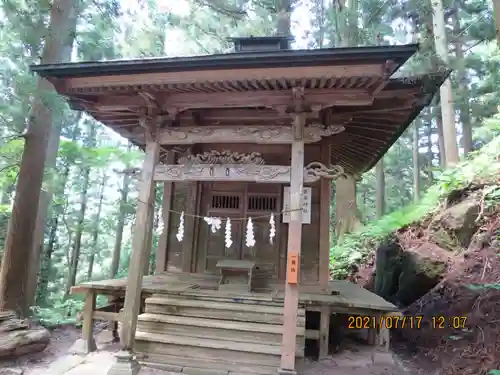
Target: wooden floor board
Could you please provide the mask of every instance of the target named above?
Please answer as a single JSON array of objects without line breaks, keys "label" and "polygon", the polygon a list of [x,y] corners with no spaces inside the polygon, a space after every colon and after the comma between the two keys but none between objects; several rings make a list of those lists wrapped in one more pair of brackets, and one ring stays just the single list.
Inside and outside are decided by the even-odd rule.
[{"label": "wooden floor board", "polygon": [[[221,320],[245,322],[249,322],[269,324],[283,324],[283,315],[272,313],[273,314],[268,314],[260,312],[213,309],[205,309],[194,306],[182,306],[166,305],[147,303],[145,309],[146,313],[171,315],[198,318],[214,319]],[[299,316],[297,319],[297,326],[305,326],[305,316]]]},{"label": "wooden floor board", "polygon": [[[155,333],[169,335],[174,335],[230,341],[253,343],[265,343],[271,345],[280,346],[282,338],[282,324],[266,324],[243,322],[187,317],[145,313],[140,315],[138,323],[137,330],[146,333]],[[303,347],[305,342],[305,327],[297,327],[297,345]]]},{"label": "wooden floor board", "polygon": [[138,336],[136,339],[135,351],[138,353],[144,353],[146,360],[155,354],[171,356],[184,356],[188,358],[219,361],[226,361],[231,358],[235,364],[274,366],[278,367],[280,360],[280,348],[275,346],[240,343],[235,342],[231,343],[205,339],[195,339],[169,335],[158,335],[154,337],[137,332]]},{"label": "wooden floor board", "polygon": [[166,369],[170,366],[178,366],[182,368],[188,366],[205,369],[209,369],[224,370],[230,373],[238,372],[259,375],[276,375],[276,367],[274,366],[250,365],[232,362],[229,358],[223,361],[218,361],[207,359],[192,358],[184,356],[177,356],[157,354],[150,354],[147,359],[142,361],[146,364],[152,364],[156,367]]},{"label": "wooden floor board", "polygon": [[[219,276],[208,274],[167,273],[144,277],[143,284],[143,293],[145,297],[160,293],[164,295],[173,294],[184,295],[194,297],[217,297],[226,299],[257,300],[271,302],[282,303],[284,298],[284,282],[272,285],[272,289],[267,293],[248,293],[238,294],[221,292],[217,290]],[[328,305],[332,307],[339,306],[344,308],[363,309],[378,311],[398,311],[397,307],[358,285],[347,281],[329,281],[329,293],[313,292],[315,285],[300,285],[300,304],[304,306],[313,305]],[[99,294],[106,294],[125,295],[126,279],[107,280],[86,282],[72,288],[72,293],[83,293],[90,289],[95,291]]]}]

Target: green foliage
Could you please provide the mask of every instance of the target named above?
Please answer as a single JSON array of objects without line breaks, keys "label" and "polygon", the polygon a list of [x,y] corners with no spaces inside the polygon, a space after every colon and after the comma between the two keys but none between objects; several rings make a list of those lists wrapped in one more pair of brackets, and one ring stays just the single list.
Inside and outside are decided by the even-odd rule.
[{"label": "green foliage", "polygon": [[466,285],[467,288],[474,291],[483,291],[486,289],[500,290],[500,284],[470,284]]},{"label": "green foliage", "polygon": [[[83,311],[84,301],[82,297],[78,296],[66,299],[63,299],[59,297],[52,301],[48,307],[34,306],[31,308],[32,312],[32,317],[42,325],[46,327],[50,327],[68,324],[77,325],[81,324],[77,317],[79,313]],[[107,298],[103,296],[98,296],[96,300],[96,307],[103,307],[107,302]]]},{"label": "green foliage", "polygon": [[36,306],[32,307],[33,317],[44,326],[48,327],[66,324],[78,324],[76,316],[78,312],[83,311],[83,301],[72,299],[68,299],[64,301],[54,303],[49,307],[42,307]]},{"label": "green foliage", "polygon": [[420,202],[408,206],[402,209],[387,215],[378,220],[364,226],[360,231],[346,235],[342,243],[331,248],[331,266],[334,277],[342,278],[348,275],[353,265],[359,262],[366,256],[393,232],[410,224],[423,219],[426,215],[434,213],[439,206],[441,201],[451,192],[462,189],[473,183],[487,184],[491,185],[485,189],[485,202],[489,199],[488,204],[493,205],[499,204],[499,194],[500,185],[498,181],[498,176],[500,172],[500,161],[499,157],[500,143],[500,136],[496,136],[491,142],[462,162],[455,168],[444,171],[437,178],[436,184],[429,188],[427,192]]}]

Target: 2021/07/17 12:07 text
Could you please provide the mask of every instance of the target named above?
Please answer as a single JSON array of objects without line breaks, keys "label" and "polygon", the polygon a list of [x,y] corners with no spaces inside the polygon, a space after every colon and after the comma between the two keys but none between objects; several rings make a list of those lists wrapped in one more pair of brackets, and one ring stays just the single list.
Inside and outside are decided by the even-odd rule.
[{"label": "2021/07/17 12:07 text", "polygon": [[424,316],[416,315],[418,316],[348,316],[348,329],[374,329],[385,328],[389,329],[398,328],[402,329],[406,328],[413,329],[419,329],[428,323],[434,329],[442,329],[446,328],[461,329],[465,328],[467,319],[465,316],[452,316],[448,317],[444,316],[435,316],[425,319]]}]

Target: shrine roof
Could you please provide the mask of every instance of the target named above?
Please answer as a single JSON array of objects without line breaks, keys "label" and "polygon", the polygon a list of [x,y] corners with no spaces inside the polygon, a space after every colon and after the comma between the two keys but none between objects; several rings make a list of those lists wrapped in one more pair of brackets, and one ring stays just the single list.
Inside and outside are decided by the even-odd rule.
[{"label": "shrine roof", "polygon": [[31,70],[43,77],[62,79],[66,78],[115,75],[202,70],[239,69],[322,66],[329,65],[344,65],[356,63],[364,65],[383,62],[390,60],[395,61],[394,72],[418,50],[418,44],[409,44],[407,45],[359,47],[333,48],[298,50],[255,51],[184,57],[149,58],[84,62],[32,65]]},{"label": "shrine roof", "polygon": [[351,173],[362,173],[375,165],[419,113],[430,101],[449,72],[414,77],[390,78],[418,49],[418,45],[386,46],[303,50],[256,51],[204,56],[54,64],[31,66],[33,71],[52,82],[56,90],[66,97],[72,109],[86,111],[96,119],[140,147],[144,147],[144,133],[138,121],[148,107],[156,106],[156,112],[169,118],[171,126],[204,126],[289,125],[291,120],[283,114],[293,110],[294,101],[292,93],[294,86],[303,88],[305,101],[311,111],[317,113],[317,117],[308,121],[343,125],[346,130],[327,139],[331,146],[331,162],[342,166]]}]

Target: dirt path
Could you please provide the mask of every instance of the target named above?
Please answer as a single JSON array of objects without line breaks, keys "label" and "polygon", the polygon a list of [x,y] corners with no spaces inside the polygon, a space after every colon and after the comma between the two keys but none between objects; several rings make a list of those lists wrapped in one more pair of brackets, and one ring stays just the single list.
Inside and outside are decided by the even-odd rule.
[{"label": "dirt path", "polygon": [[[360,346],[347,349],[322,361],[307,361],[302,368],[298,369],[302,375],[412,375],[403,369],[390,353],[374,352],[370,346]],[[12,369],[19,372],[12,372],[12,374],[32,375],[40,375],[44,374],[51,363],[68,361],[67,351],[75,340],[80,337],[80,330],[72,326],[64,326],[53,330],[51,342],[44,352],[23,356],[14,361],[0,361],[0,375],[3,369]],[[112,353],[118,350],[118,344],[99,344],[98,336],[96,340],[101,351],[91,356],[85,362],[82,360],[76,361],[71,370],[61,372],[68,375],[85,375],[89,373],[100,375],[99,370],[103,370],[103,375],[105,375],[103,368],[114,360]],[[166,375],[171,373],[143,367],[139,375]]]},{"label": "dirt path", "polygon": [[[8,375],[14,374],[31,375],[45,375],[50,364],[65,359],[67,355],[68,350],[75,341],[81,337],[81,332],[78,328],[69,325],[59,327],[51,331],[51,340],[49,345],[43,352],[22,356],[15,360],[7,361],[0,361],[0,375],[3,375],[4,369],[11,369],[18,372],[7,372]],[[102,366],[113,360],[113,356],[106,352],[114,353],[119,349],[117,344],[100,344],[97,337],[98,348],[104,352],[92,361],[97,362]],[[97,375],[102,375],[88,368],[90,366],[82,363],[78,366],[81,370],[74,369],[67,375],[86,375],[90,373]],[[148,368],[143,368],[139,375],[159,375],[166,374],[166,372],[156,370]]]}]

